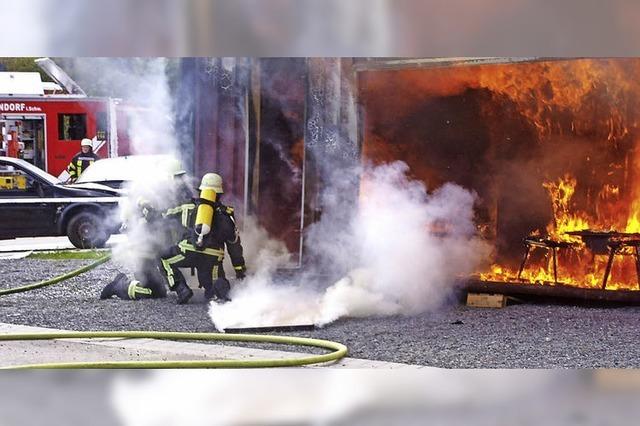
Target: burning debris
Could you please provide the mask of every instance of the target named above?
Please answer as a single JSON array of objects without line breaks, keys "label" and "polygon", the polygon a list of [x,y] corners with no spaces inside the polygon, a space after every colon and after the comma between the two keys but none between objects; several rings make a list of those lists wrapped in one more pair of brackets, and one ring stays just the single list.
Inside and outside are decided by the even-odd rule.
[{"label": "burning debris", "polygon": [[[476,191],[479,197],[476,212],[478,227],[486,238],[494,243],[494,264],[478,276],[483,280],[505,282],[564,284],[576,287],[637,290],[640,286],[640,261],[638,255],[638,234],[640,230],[640,146],[640,130],[637,118],[640,107],[640,61],[636,59],[580,59],[435,68],[409,69],[363,72],[359,88],[365,111],[363,156],[377,164],[394,159],[406,160],[413,176],[434,188],[446,182],[454,182]],[[421,119],[420,125],[407,125]]]},{"label": "burning debris", "polygon": [[[493,265],[490,273],[481,274],[481,279],[491,281],[510,281],[514,279],[518,282],[564,284],[581,287],[608,289],[640,289],[640,234],[632,231],[637,230],[637,212],[633,209],[626,223],[626,232],[618,232],[580,210],[574,211],[571,201],[578,181],[569,174],[555,182],[546,182],[542,185],[548,190],[553,210],[553,220],[546,228],[546,235],[541,237],[538,231],[523,239],[525,248],[522,262],[516,276],[513,272],[498,265]],[[619,194],[619,189],[605,185],[597,199],[610,199],[610,196]],[[533,251],[540,248],[544,250],[544,257],[537,259],[532,267],[528,264]],[[612,275],[618,278],[615,282],[611,280]],[[622,219],[618,218],[618,223],[622,223]],[[595,224],[595,231],[590,227]]]}]

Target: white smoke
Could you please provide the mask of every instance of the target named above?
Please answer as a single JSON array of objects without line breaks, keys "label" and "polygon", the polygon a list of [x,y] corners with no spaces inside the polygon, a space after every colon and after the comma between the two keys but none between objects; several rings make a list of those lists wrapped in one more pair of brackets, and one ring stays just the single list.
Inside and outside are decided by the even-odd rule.
[{"label": "white smoke", "polygon": [[164,58],[78,58],[73,60],[62,60],[70,62],[69,74],[88,92],[106,93],[115,98],[122,98],[123,102],[119,106],[125,113],[127,122],[118,124],[125,126],[130,140],[130,147],[133,154],[159,154],[176,155],[178,146],[175,129],[174,106],[167,73],[170,59]]},{"label": "white smoke", "polygon": [[114,97],[122,96],[124,100],[117,106],[123,110],[126,121],[118,124],[126,129],[130,152],[138,157],[125,160],[112,160],[112,167],[119,170],[112,172],[126,182],[124,189],[128,197],[122,200],[114,222],[125,223],[127,238],[113,248],[113,256],[117,262],[133,269],[141,257],[147,256],[159,247],[167,245],[165,232],[152,232],[140,213],[140,201],[144,202],[160,211],[171,206],[171,201],[176,199],[170,174],[171,158],[180,159],[174,121],[174,106],[167,71],[169,60],[165,58],[78,58],[65,60],[69,67],[68,71],[77,82],[90,92],[107,93]]},{"label": "white smoke", "polygon": [[[489,246],[475,234],[473,219],[474,194],[456,185],[446,184],[429,194],[423,183],[407,178],[408,166],[400,161],[390,164],[364,169],[358,208],[348,218],[348,223],[337,223],[329,212],[309,230],[307,246],[322,268],[309,268],[298,282],[275,278],[271,271],[283,262],[281,258],[248,266],[255,271],[244,283],[235,286],[231,295],[232,301],[222,305],[211,304],[210,315],[217,329],[290,324],[326,324],[343,317],[361,317],[381,315],[415,314],[439,308],[451,293],[457,279],[474,271],[490,252]],[[345,271],[345,276],[328,287],[317,275],[329,276]],[[325,205],[324,210],[349,208],[338,203],[334,205]],[[333,265],[334,271],[326,271],[327,265]]]},{"label": "white smoke", "polygon": [[129,132],[133,154],[166,154],[178,156],[178,145],[176,137],[172,96],[170,92],[166,69],[167,69],[167,58],[154,58],[145,62],[145,72],[134,81],[130,81],[131,85],[131,98],[137,107],[128,110],[127,114],[129,121]]},{"label": "white smoke", "polygon": [[[245,260],[252,270],[251,275],[243,282],[236,283],[233,293],[234,301],[219,307],[224,309],[224,313],[220,312],[218,321],[213,320],[218,328],[225,328],[237,323],[243,317],[248,324],[294,324],[308,321],[308,312],[312,312],[318,309],[317,295],[311,286],[304,285],[298,286],[274,286],[274,277],[277,268],[284,268],[291,267],[290,255],[284,243],[270,238],[266,230],[259,225],[254,217],[246,217],[241,236]],[[211,308],[217,311],[218,305],[214,303]],[[286,305],[288,309],[277,309],[282,305]],[[225,270],[233,270],[227,263]]]},{"label": "white smoke", "polygon": [[126,183],[125,188],[127,196],[119,202],[119,222],[124,224],[127,238],[113,247],[112,251],[114,259],[119,263],[126,266],[133,270],[141,259],[158,255],[158,249],[169,246],[172,242],[167,240],[169,234],[149,223],[142,213],[143,205],[156,211],[150,214],[159,215],[168,208],[173,207],[177,199],[176,188],[168,170],[168,162],[174,157],[166,156],[150,156],[138,159],[143,161],[136,161],[135,166],[140,168],[139,173],[134,180]]}]

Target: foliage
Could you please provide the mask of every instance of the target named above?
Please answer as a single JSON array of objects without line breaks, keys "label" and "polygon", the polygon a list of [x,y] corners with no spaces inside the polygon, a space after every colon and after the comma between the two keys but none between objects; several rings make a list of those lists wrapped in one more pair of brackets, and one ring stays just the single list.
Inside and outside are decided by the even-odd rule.
[{"label": "foliage", "polygon": [[[111,97],[128,99],[130,90],[130,82],[128,77],[140,78],[152,72],[152,67],[156,66],[158,58],[79,58],[59,57],[51,59],[84,89],[87,95],[93,97]],[[34,63],[35,57],[6,57],[0,59],[0,71],[31,72],[39,72],[43,81],[53,81],[50,77]],[[170,92],[174,95],[178,85],[180,65],[180,58],[166,58],[165,72]]]},{"label": "foliage", "polygon": [[43,81],[52,81],[50,77],[43,71],[42,71],[34,61],[34,60],[38,58],[32,57],[5,57],[0,59],[0,71],[28,72],[39,72]]}]

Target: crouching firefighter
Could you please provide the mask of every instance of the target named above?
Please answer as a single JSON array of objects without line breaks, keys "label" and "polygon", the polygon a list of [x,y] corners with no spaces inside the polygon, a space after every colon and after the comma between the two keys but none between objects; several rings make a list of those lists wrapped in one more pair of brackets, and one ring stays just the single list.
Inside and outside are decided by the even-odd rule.
[{"label": "crouching firefighter", "polygon": [[246,270],[242,246],[233,215],[233,209],[222,204],[220,200],[224,192],[222,178],[214,173],[208,173],[203,176],[200,187],[200,195],[191,211],[183,215],[190,228],[190,236],[177,244],[170,255],[161,259],[170,286],[174,286],[185,280],[178,268],[183,267],[196,267],[199,286],[204,288],[205,296],[207,300],[213,299],[221,302],[229,301],[230,284],[225,275],[223,264],[225,252],[225,245],[230,257],[237,279],[244,279]]},{"label": "crouching firefighter", "polygon": [[[173,179],[173,190],[170,204],[176,205],[161,213],[148,201],[140,199],[137,206],[142,220],[142,232],[136,232],[136,236],[130,236],[130,241],[133,245],[132,250],[138,257],[133,280],[129,280],[126,275],[121,273],[103,289],[100,298],[104,300],[115,295],[122,299],[133,300],[148,298],[164,298],[167,294],[166,286],[167,282],[162,264],[161,257],[171,252],[172,247],[188,235],[188,230],[182,223],[183,212],[196,208],[193,199],[195,195],[189,186],[189,178],[176,160],[169,168]],[[169,287],[176,292],[178,304],[184,304],[192,297],[193,292],[183,280]],[[134,237],[149,236],[149,240],[139,241]]]},{"label": "crouching firefighter", "polygon": [[[135,236],[129,235],[130,250],[136,257],[133,279],[129,279],[124,273],[118,273],[116,277],[104,287],[100,295],[100,299],[107,299],[115,296],[124,300],[133,300],[149,298],[164,298],[167,294],[165,277],[161,270],[161,263],[158,254],[167,243],[156,237],[158,228],[162,226],[162,215],[145,200],[138,200],[138,207],[140,215],[140,222]],[[152,240],[139,238],[140,234],[154,236]]]},{"label": "crouching firefighter", "polygon": [[162,215],[165,226],[165,232],[168,233],[171,243],[163,248],[158,258],[158,264],[163,275],[165,282],[169,287],[171,291],[175,291],[177,295],[177,304],[186,304],[193,295],[193,292],[184,279],[180,280],[170,280],[165,273],[165,268],[162,262],[162,258],[174,255],[175,251],[174,247],[189,236],[189,220],[190,214],[194,211],[196,194],[192,188],[190,179],[178,161],[172,164],[174,184],[174,206],[166,210]]}]

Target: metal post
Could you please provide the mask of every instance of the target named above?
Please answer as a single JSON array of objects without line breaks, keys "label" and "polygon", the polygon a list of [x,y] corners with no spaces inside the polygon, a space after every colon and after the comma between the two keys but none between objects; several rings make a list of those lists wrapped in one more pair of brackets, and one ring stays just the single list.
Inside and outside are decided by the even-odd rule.
[{"label": "metal post", "polygon": [[527,261],[530,253],[531,247],[532,246],[526,243],[525,242],[526,248],[525,254],[524,256],[518,272],[517,280],[521,280],[521,275],[524,270]]},{"label": "metal post", "polygon": [[603,290],[606,289],[607,282],[610,274],[613,261],[615,255],[617,250],[617,246],[610,246],[609,250],[610,250],[609,256],[606,267],[603,279],[603,283],[602,288]]},{"label": "metal post", "polygon": [[555,247],[552,248],[553,256],[553,262],[554,280],[555,284],[558,284],[557,273],[557,248]]},{"label": "metal post", "polygon": [[638,245],[634,245],[634,251],[636,268],[638,284],[638,288],[640,289],[640,253]]}]

